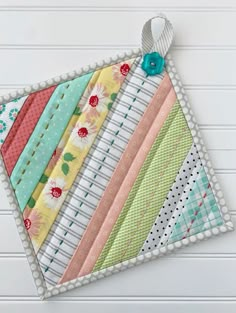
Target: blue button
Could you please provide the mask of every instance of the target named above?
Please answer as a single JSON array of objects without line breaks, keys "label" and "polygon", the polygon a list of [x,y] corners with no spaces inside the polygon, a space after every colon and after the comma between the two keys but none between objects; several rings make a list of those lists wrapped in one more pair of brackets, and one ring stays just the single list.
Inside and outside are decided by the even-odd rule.
[{"label": "blue button", "polygon": [[144,55],[143,61],[141,65],[142,68],[148,75],[153,76],[159,74],[160,74],[163,72],[165,64],[165,60],[164,59],[160,54],[156,52],[152,52]]}]

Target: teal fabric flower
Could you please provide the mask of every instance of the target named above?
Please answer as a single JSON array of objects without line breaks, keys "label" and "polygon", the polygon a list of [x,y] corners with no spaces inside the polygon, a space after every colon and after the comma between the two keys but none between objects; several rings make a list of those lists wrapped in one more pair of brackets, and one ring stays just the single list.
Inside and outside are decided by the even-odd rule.
[{"label": "teal fabric flower", "polygon": [[14,121],[16,118],[18,113],[18,109],[17,108],[14,108],[9,112],[9,116],[10,120]]},{"label": "teal fabric flower", "polygon": [[159,74],[160,74],[163,72],[165,64],[165,61],[163,57],[158,53],[156,52],[152,52],[154,53],[146,54],[144,56],[143,61],[141,65],[142,68],[148,75],[153,76]]},{"label": "teal fabric flower", "polygon": [[7,127],[6,123],[2,120],[0,120],[0,133],[1,133],[5,132]]}]

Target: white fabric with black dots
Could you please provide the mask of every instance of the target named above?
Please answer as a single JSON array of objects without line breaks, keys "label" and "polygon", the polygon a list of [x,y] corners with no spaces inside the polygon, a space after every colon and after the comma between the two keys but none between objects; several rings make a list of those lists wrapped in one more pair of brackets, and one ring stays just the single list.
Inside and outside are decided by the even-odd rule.
[{"label": "white fabric with black dots", "polygon": [[165,230],[159,243],[158,248],[159,248],[168,244],[168,241],[173,230],[184,208],[185,204],[188,199],[189,192],[191,192],[193,186],[202,167],[201,159],[200,161],[199,159],[196,165],[195,165],[190,177],[190,178],[186,185],[181,197],[171,218],[168,225]]},{"label": "white fabric with black dots", "polygon": [[171,219],[175,220],[174,218],[175,211],[178,215],[179,207],[179,202],[182,203],[182,194],[185,193],[185,189],[190,179],[192,173],[197,163],[200,159],[196,148],[194,144],[193,144],[179,171],[173,184],[168,194],[163,206],[144,243],[141,249],[139,254],[144,254],[153,250],[159,246],[162,236],[167,237],[166,233],[166,228],[173,229],[169,224]]}]

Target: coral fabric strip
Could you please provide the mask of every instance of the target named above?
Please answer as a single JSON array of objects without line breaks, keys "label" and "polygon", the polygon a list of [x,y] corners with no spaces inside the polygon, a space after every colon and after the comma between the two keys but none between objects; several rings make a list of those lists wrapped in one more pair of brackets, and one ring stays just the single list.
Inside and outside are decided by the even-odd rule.
[{"label": "coral fabric strip", "polygon": [[88,74],[86,75],[65,83],[59,85],[53,93],[34,130],[28,142],[18,160],[14,168],[10,178],[13,187],[21,210],[23,211],[30,197],[45,169],[53,152],[57,146],[60,139],[69,121],[82,94],[90,79],[92,74]]},{"label": "coral fabric strip", "polygon": [[[62,282],[68,281],[78,276],[81,269],[97,236],[114,198],[131,165],[132,161],[137,162],[136,155],[140,162],[145,159],[148,149],[148,145],[146,142],[146,136],[150,135],[149,131],[154,121],[157,125],[163,123],[164,117],[159,115],[159,111],[163,105],[162,113],[167,112],[168,114],[168,110],[171,106],[170,103],[174,103],[176,98],[172,86],[171,81],[166,73],[162,82],[148,107],[145,112],[132,137],[119,163],[98,207],[95,212],[69,265],[61,281]],[[129,180],[128,185],[132,185],[132,181],[134,181],[139,172],[133,172],[133,177],[129,176]],[[154,132],[153,137],[155,138],[157,129]],[[137,154],[140,149],[142,155]],[[127,188],[126,193],[129,192]],[[170,94],[169,98],[166,97]],[[168,99],[168,101],[164,101]]]},{"label": "coral fabric strip", "polygon": [[[197,150],[194,144],[193,144],[176,177],[174,183],[171,188],[156,220],[151,229],[147,237],[139,254],[143,254],[151,251],[158,247],[158,245],[161,240],[162,236],[164,233],[166,228],[171,228],[167,225],[171,220],[175,221],[175,218],[173,218],[173,213],[175,210],[180,213],[180,209],[177,205],[180,199],[182,204],[182,194],[186,192],[185,188],[188,183],[189,186],[189,180],[196,165],[200,158],[198,154]],[[165,232],[164,238],[167,236]]]},{"label": "coral fabric strip", "polygon": [[4,142],[12,126],[15,121],[18,114],[25,102],[27,98],[27,96],[26,96],[14,100],[8,103],[0,105],[0,147]]},{"label": "coral fabric strip", "polygon": [[[120,216],[119,217],[106,245],[93,271],[105,268],[131,258],[137,256],[148,233],[151,228],[173,182],[181,165],[187,154],[192,144],[192,137],[181,108],[177,103],[173,108],[168,118],[164,124],[160,133],[150,151],[134,184]],[[80,275],[87,273],[81,271]],[[90,255],[91,260],[94,257]],[[122,197],[119,191],[119,196]]]},{"label": "coral fabric strip", "polygon": [[36,125],[44,109],[56,87],[54,86],[38,92],[30,94],[19,113],[16,120],[11,129],[2,147],[2,153],[8,174],[10,176],[15,165],[26,144]]},{"label": "coral fabric strip", "polygon": [[81,113],[77,116],[76,120],[72,119],[67,127],[72,130],[62,152],[62,157],[58,159],[50,175],[37,200],[33,209],[34,213],[41,217],[43,225],[38,233],[34,238],[36,251],[40,248],[57,216],[58,213],[82,165],[84,160],[92,145],[108,113],[109,109],[108,103],[112,105],[116,95],[120,88],[120,83],[113,79],[112,65],[97,72],[98,76],[95,81],[93,79],[88,85],[83,96],[87,98],[86,102],[81,109]]}]

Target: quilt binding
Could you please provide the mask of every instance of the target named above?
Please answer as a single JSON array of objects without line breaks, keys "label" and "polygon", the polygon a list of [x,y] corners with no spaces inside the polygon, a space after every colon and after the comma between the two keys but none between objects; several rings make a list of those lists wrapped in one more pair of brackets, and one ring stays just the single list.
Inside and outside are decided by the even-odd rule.
[{"label": "quilt binding", "polygon": [[[228,231],[232,231],[234,227],[219,184],[213,169],[200,133],[198,125],[194,116],[181,82],[174,65],[171,55],[168,53],[166,57],[166,71],[168,72],[178,99],[186,118],[188,126],[190,130],[195,144],[209,180],[217,203],[219,207],[224,221],[224,225],[218,226],[213,228],[181,240],[139,256],[102,270],[73,280],[53,287],[47,287],[30,239],[24,224],[18,205],[17,201],[4,165],[4,162],[0,153],[0,178],[7,195],[9,203],[11,206],[20,237],[27,257],[36,286],[39,295],[42,300],[90,283],[102,278],[157,258],[180,248]],[[0,104],[12,100],[66,81],[88,73],[126,60],[127,58],[138,57],[142,55],[141,49],[135,49],[96,63],[62,75],[15,91],[0,97]]]}]

